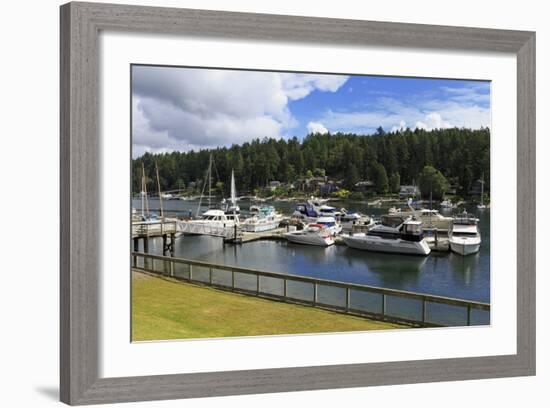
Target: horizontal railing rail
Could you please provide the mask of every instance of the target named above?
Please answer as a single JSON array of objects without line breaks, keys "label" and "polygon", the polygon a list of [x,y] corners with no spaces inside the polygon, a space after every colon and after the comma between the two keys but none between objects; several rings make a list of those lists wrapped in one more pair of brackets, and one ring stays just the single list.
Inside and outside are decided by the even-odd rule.
[{"label": "horizontal railing rail", "polygon": [[141,236],[155,236],[167,234],[175,234],[177,231],[177,221],[172,221],[161,220],[154,222],[132,222],[132,237]]},{"label": "horizontal railing rail", "polygon": [[[441,305],[453,308],[459,308],[464,311],[464,321],[451,324],[456,325],[488,324],[488,317],[481,323],[472,322],[472,314],[475,309],[481,313],[490,312],[490,305],[486,303],[447,297],[379,287],[276,272],[263,271],[234,266],[216,264],[208,262],[134,252],[132,256],[132,266],[136,269],[170,276],[179,279],[279,300],[298,302],[356,315],[361,315],[384,320],[409,323],[425,326],[446,326],[450,324],[439,323],[427,315],[436,313],[428,309],[430,305]],[[370,307],[357,307],[353,300],[365,294],[380,296],[376,303],[370,300]],[[269,279],[281,283],[279,293],[274,289],[261,288],[261,278]],[[328,288],[338,291],[337,301],[329,302],[322,299],[323,292]],[[236,284],[236,274],[251,276],[255,278],[251,285]],[[396,299],[400,299],[404,302],[416,302],[408,307],[417,309],[417,315],[413,316],[405,310],[406,306],[401,305],[400,311]],[[221,284],[220,277],[214,275],[219,271],[229,272],[231,280]],[[194,268],[202,268],[202,279],[193,274]],[[302,293],[297,293],[297,288],[293,284],[312,285],[302,289]],[[178,266],[187,266],[187,271],[183,274],[178,272]],[[156,268],[157,262],[161,262],[161,268]]]}]

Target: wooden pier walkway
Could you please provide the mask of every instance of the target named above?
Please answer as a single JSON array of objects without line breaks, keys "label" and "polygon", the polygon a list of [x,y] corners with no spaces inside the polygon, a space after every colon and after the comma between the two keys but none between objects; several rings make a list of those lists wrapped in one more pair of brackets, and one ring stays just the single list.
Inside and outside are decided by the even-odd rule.
[{"label": "wooden pier walkway", "polygon": [[136,253],[139,249],[139,241],[143,240],[143,248],[145,253],[149,253],[149,239],[161,237],[163,241],[163,255],[169,254],[174,257],[175,249],[174,244],[177,232],[177,220],[171,219],[160,219],[157,221],[152,221],[132,222],[132,236],[134,251]]},{"label": "wooden pier walkway", "polygon": [[224,239],[224,242],[231,243],[237,243],[239,244],[257,241],[260,240],[284,240],[283,233],[287,232],[287,228],[277,228],[272,230],[260,232],[254,232],[238,231],[236,237],[234,236],[228,237]]}]

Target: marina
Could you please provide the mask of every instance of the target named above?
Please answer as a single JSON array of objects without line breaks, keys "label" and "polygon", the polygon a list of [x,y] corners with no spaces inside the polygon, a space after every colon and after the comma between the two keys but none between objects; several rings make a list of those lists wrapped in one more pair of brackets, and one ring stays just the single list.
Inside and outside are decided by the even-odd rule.
[{"label": "marina", "polygon": [[[263,268],[268,264],[271,271],[298,275],[341,280],[352,283],[362,283],[402,290],[412,290],[427,294],[440,295],[485,302],[490,301],[490,259],[489,255],[490,239],[489,210],[477,213],[482,239],[479,252],[468,256],[463,256],[450,251],[448,235],[440,230],[427,228],[424,232],[424,239],[432,252],[426,257],[413,255],[393,254],[365,251],[347,247],[341,234],[334,237],[334,244],[324,248],[288,242],[284,235],[294,229],[293,225],[286,225],[268,231],[248,232],[233,225],[206,230],[201,234],[182,236],[174,241],[174,257],[182,257],[199,261],[210,261],[227,265],[255,268]],[[171,200],[164,203],[164,210],[168,216],[188,220],[197,209],[197,200]],[[331,204],[356,210],[376,218],[389,213],[391,207],[367,207],[364,203],[338,202]],[[280,214],[292,214],[296,206],[296,202],[284,201],[273,201],[268,203]],[[162,255],[162,240],[157,238],[152,240],[148,250],[153,254]],[[252,201],[240,200],[239,204],[244,217],[254,205]],[[152,211],[159,206],[158,199],[150,199]],[[203,202],[200,212],[204,213],[209,209]],[[365,231],[360,224],[356,230]],[[135,199],[133,205],[139,206],[139,202]],[[141,251],[143,246],[136,248]]]}]

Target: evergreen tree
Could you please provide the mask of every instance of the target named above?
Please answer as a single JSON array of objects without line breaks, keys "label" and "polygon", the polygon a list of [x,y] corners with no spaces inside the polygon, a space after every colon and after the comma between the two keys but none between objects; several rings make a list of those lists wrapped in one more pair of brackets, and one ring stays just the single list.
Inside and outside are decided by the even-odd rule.
[{"label": "evergreen tree", "polygon": [[387,174],[385,167],[381,164],[377,162],[373,165],[374,175],[374,186],[377,193],[384,194],[388,192],[389,188],[389,184]]}]

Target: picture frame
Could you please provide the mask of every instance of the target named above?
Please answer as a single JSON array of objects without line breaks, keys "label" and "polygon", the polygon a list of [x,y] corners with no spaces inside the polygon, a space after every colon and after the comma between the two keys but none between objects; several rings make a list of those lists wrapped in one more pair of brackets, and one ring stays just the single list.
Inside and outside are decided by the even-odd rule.
[{"label": "picture frame", "polygon": [[[60,242],[60,400],[73,405],[293,391],[535,375],[535,36],[533,32],[304,17],[74,2],[61,6],[60,135]],[[99,273],[100,267],[99,188],[101,153],[99,142],[99,34],[102,30],[202,37],[222,37],[228,39],[320,43],[333,45],[397,47],[513,53],[517,59],[517,308],[517,353],[512,355],[318,366],[115,378],[99,378]]]}]

